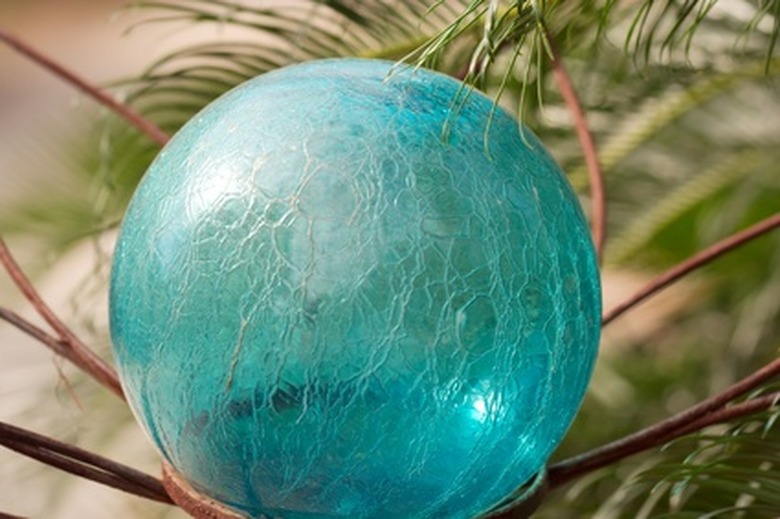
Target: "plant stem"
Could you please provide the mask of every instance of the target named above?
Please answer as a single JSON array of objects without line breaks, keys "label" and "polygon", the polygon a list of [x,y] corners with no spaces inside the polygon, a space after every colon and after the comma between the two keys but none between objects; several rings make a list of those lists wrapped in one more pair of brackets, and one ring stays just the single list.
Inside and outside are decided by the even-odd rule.
[{"label": "plant stem", "polygon": [[79,359],[73,356],[72,352],[67,346],[65,342],[50,335],[40,328],[25,319],[16,313],[4,307],[0,307],[0,318],[47,346],[57,354],[62,356],[84,369],[79,363]]},{"label": "plant stem", "polygon": [[98,88],[30,46],[12,34],[0,28],[0,40],[60,78],[74,86],[111,110],[144,133],[161,146],[165,145],[170,137],[156,125],[136,111],[112,98]]},{"label": "plant stem", "polygon": [[701,430],[709,426],[721,423],[725,423],[769,409],[778,405],[780,401],[780,391],[753,398],[711,413],[675,432],[675,437],[679,437],[697,431]]},{"label": "plant stem", "polygon": [[595,141],[589,127],[585,113],[553,37],[545,27],[545,33],[552,57],[552,71],[559,91],[573,119],[576,133],[582,149],[588,172],[591,197],[592,201],[592,233],[595,249],[600,260],[603,255],[604,244],[606,239],[606,225],[607,213],[604,181]]},{"label": "plant stem", "polygon": [[166,492],[160,480],[149,475],[85,450],[0,421],[0,445],[65,471],[132,494],[164,503],[174,504]]},{"label": "plant stem", "polygon": [[[555,488],[585,474],[606,466],[632,455],[663,444],[671,440],[707,426],[731,418],[730,413],[744,413],[752,408],[747,405],[751,400],[733,407],[724,409],[729,402],[745,394],[774,377],[780,375],[780,359],[776,359],[757,371],[721,392],[665,420],[615,441],[582,454],[555,464],[548,470],[550,488]],[[760,406],[756,411],[772,406],[771,402],[763,402],[764,406]]]},{"label": "plant stem", "polygon": [[[8,272],[12,280],[35,309],[52,328],[62,340],[61,346],[70,352],[64,356],[71,361],[121,398],[125,398],[116,372],[75,335],[53,312],[42,299],[14,259],[0,236],[0,261]],[[47,340],[41,339],[34,326],[27,323],[22,326],[19,318],[11,322],[57,351],[54,344]],[[14,319],[15,314],[5,311],[3,316],[4,320]]]},{"label": "plant stem", "polygon": [[723,255],[737,248],[741,245],[770,231],[780,226],[780,213],[776,213],[746,229],[724,239],[701,251],[653,279],[649,283],[630,298],[605,314],[602,319],[602,328],[621,315],[657,292],[693,271],[705,265]]}]

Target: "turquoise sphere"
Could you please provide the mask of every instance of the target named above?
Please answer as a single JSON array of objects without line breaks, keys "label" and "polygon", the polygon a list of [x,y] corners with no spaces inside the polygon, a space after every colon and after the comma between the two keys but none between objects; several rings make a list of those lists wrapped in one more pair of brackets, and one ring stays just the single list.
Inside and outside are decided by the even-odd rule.
[{"label": "turquoise sphere", "polygon": [[290,66],[252,79],[214,101],[185,125],[155,159],[130,203],[118,238],[110,289],[111,336],[118,368],[132,410],[165,459],[197,490],[252,518],[470,518],[487,512],[540,471],[567,430],[584,396],[596,355],[600,324],[600,290],[593,246],[578,201],[562,173],[532,133],[486,97],[441,74],[376,60],[332,59]]}]

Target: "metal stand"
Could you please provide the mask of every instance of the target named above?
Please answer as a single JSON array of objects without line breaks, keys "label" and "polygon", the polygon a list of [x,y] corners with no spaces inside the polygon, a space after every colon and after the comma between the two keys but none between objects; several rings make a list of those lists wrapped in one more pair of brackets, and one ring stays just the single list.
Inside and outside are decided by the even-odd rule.
[{"label": "metal stand", "polygon": [[198,493],[165,462],[162,463],[162,478],[164,487],[173,501],[183,510],[196,519],[245,519],[247,518],[217,502]]},{"label": "metal stand", "polygon": [[[164,461],[162,467],[163,484],[171,499],[183,510],[196,519],[247,519],[246,517],[205,496],[201,495],[182,478]],[[484,519],[525,519],[531,516],[541,504],[548,490],[547,469],[542,469],[528,484],[520,488],[517,493],[484,515]]]},{"label": "metal stand", "polygon": [[527,519],[535,512],[542,503],[549,489],[546,466],[544,467],[525,485],[505,501],[486,513],[484,517],[492,519]]}]

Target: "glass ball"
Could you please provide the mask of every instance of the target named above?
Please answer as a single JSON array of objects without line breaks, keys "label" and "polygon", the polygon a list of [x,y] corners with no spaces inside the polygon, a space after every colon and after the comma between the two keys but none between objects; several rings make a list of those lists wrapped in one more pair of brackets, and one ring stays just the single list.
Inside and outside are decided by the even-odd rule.
[{"label": "glass ball", "polygon": [[110,295],[110,323],[114,353],[131,409],[163,456],[195,489],[250,517],[313,518],[475,517],[496,505],[542,469],[569,426],[581,402],[594,364],[600,328],[600,290],[593,246],[577,200],[562,173],[534,135],[486,97],[441,74],[376,60],[332,59],[290,66],[252,79],[214,101],[185,125],[156,158],[132,199],[123,222],[114,259]]}]

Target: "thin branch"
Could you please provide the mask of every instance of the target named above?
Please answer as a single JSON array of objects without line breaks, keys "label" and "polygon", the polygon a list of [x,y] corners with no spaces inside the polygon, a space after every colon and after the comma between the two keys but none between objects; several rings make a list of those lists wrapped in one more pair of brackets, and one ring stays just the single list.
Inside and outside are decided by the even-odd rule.
[{"label": "thin branch", "polygon": [[[17,328],[50,348],[54,353],[63,357],[70,361],[83,370],[86,368],[80,364],[80,360],[73,352],[65,341],[54,337],[14,312],[6,308],[0,307],[0,319],[6,321]],[[57,370],[66,387],[71,397],[80,409],[81,407],[79,400],[72,387],[61,370],[57,365]]]},{"label": "thin branch", "polygon": [[65,471],[132,494],[169,504],[173,503],[164,488],[161,481],[149,475],[85,450],[0,421],[0,445]]},{"label": "thin branch", "polygon": [[74,357],[71,350],[67,347],[65,342],[52,336],[16,313],[4,307],[0,307],[0,319],[4,320],[45,345],[55,352],[55,353],[64,357],[80,367],[78,358]]},{"label": "thin branch", "polygon": [[662,443],[666,443],[675,438],[680,437],[716,424],[726,423],[770,409],[778,405],[780,401],[780,392],[774,392],[738,403],[708,414],[698,420],[675,432],[674,437],[668,439]]},{"label": "thin branch", "polygon": [[780,226],[780,212],[763,220],[744,230],[722,240],[692,256],[652,280],[629,299],[605,314],[602,320],[602,326],[605,326],[624,313],[662,289],[688,274],[751,240],[769,232]]},{"label": "thin branch", "polygon": [[[4,242],[0,237],[0,262],[6,269],[16,285],[37,311],[59,336],[63,340],[62,344],[70,350],[69,354],[64,356],[120,397],[125,398],[116,372],[75,335],[53,312],[42,299],[14,259]],[[48,342],[43,342],[51,347]]]},{"label": "thin branch", "polygon": [[0,511],[0,519],[27,519],[27,518],[23,516],[19,516],[6,513]]},{"label": "thin branch", "polygon": [[4,440],[3,446],[18,453],[81,478],[87,479],[133,495],[161,502],[167,502],[164,498],[144,488],[139,488],[135,485],[111,474],[70,459],[57,453],[8,440]]},{"label": "thin branch", "polygon": [[656,424],[608,444],[553,465],[549,470],[550,487],[555,488],[571,480],[635,454],[668,442],[673,439],[710,425],[709,420],[718,413],[731,401],[747,393],[780,374],[780,359],[777,359],[723,391],[686,410]]},{"label": "thin branch", "polygon": [[96,87],[46,56],[10,33],[0,28],[0,40],[60,78],[74,86],[111,110],[144,133],[161,146],[165,145],[170,138],[167,134],[156,125],[131,108],[117,101]]},{"label": "thin branch", "polygon": [[603,174],[599,159],[595,140],[589,128],[585,112],[580,102],[576,91],[564,65],[560,52],[552,36],[545,27],[545,34],[552,57],[552,71],[559,91],[573,119],[576,133],[582,149],[588,172],[591,197],[592,201],[592,221],[591,225],[594,244],[598,257],[602,258],[606,234],[607,210]]}]

